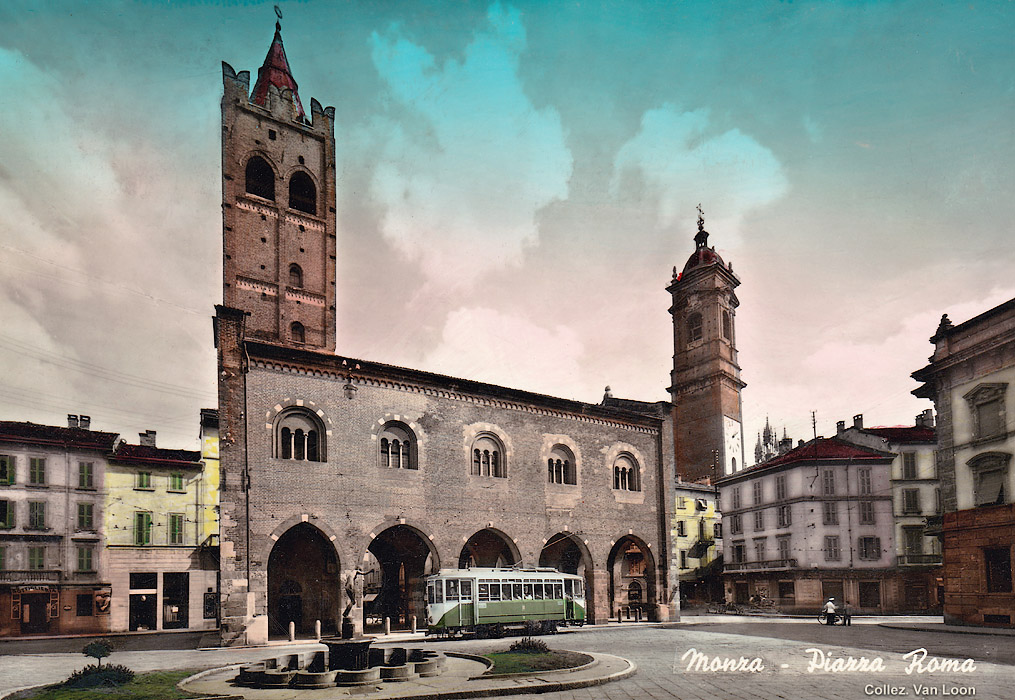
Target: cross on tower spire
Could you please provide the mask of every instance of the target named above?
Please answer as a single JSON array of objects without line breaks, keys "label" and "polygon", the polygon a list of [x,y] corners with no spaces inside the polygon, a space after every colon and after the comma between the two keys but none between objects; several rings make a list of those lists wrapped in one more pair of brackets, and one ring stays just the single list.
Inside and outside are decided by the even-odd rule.
[{"label": "cross on tower spire", "polygon": [[703,211],[699,202],[697,207],[698,215],[697,223],[698,227],[698,231],[694,238],[697,248],[702,248],[707,246],[708,232],[704,230],[704,224]]}]

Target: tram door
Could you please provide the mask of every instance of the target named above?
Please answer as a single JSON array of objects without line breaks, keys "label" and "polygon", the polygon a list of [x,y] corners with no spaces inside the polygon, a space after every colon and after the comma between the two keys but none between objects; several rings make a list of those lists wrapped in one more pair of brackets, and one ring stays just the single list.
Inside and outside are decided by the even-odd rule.
[{"label": "tram door", "polygon": [[457,624],[463,626],[471,626],[477,623],[476,615],[475,592],[472,580],[466,579],[459,579],[457,582],[459,590],[459,604],[457,608],[459,617]]},{"label": "tram door", "polygon": [[570,579],[564,579],[564,586],[565,608],[565,620],[574,620],[575,616],[573,594],[573,581]]}]

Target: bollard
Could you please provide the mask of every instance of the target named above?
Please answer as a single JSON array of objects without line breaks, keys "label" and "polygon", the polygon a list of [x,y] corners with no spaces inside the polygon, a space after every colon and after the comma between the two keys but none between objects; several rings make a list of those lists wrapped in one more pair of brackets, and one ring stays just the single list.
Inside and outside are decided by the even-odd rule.
[{"label": "bollard", "polygon": [[384,635],[390,635],[391,627],[391,621],[390,617],[384,617]]},{"label": "bollard", "polygon": [[414,635],[417,631],[417,618],[415,615],[411,616],[411,631]]},{"label": "bollard", "polygon": [[319,619],[315,623],[315,636],[318,641],[320,641],[322,637],[322,625]]},{"label": "bollard", "polygon": [[618,608],[617,611],[617,619],[618,623],[622,623],[623,619],[622,620],[623,613],[622,608]]},{"label": "bollard", "polygon": [[296,634],[294,621],[289,621],[289,627],[288,631],[289,635],[289,642],[295,641]]},{"label": "bollard", "polygon": [[635,621],[640,622],[642,618],[642,612],[640,608],[635,609]]}]

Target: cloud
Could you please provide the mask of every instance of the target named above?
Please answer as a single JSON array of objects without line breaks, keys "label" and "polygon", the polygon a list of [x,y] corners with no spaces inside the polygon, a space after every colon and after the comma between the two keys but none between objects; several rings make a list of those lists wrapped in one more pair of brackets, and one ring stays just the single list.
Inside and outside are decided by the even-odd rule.
[{"label": "cloud", "polygon": [[584,346],[578,335],[572,329],[562,326],[549,328],[538,325],[522,317],[483,307],[464,307],[451,312],[446,319],[439,343],[425,358],[424,366],[439,373],[552,394],[560,393],[561,388],[578,386]]},{"label": "cloud", "polygon": [[644,113],[639,132],[620,148],[614,160],[614,172],[611,190],[619,197],[642,197],[637,192],[643,188],[646,197],[657,202],[656,221],[661,229],[687,220],[697,202],[702,202],[711,226],[722,231],[728,246],[739,233],[740,220],[751,210],[777,200],[788,191],[788,183],[779,161],[772,152],[738,129],[733,129],[717,135],[710,135],[710,119],[708,109],[680,112],[670,103]]},{"label": "cloud", "polygon": [[518,11],[493,5],[487,16],[488,26],[475,34],[460,60],[449,59],[440,67],[426,49],[400,36],[397,29],[372,36],[373,61],[395,106],[377,138],[384,146],[371,183],[372,196],[385,208],[381,226],[383,235],[407,258],[418,262],[430,282],[449,288],[468,288],[488,272],[520,264],[523,249],[538,242],[537,212],[547,204],[567,197],[572,161],[558,113],[548,106],[538,110],[527,97],[518,74],[519,57],[527,42]]}]

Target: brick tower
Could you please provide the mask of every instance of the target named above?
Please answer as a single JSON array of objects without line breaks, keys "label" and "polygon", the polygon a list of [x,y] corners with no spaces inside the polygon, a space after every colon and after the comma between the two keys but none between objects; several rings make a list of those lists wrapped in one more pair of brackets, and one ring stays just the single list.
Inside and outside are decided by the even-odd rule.
[{"label": "brick tower", "polygon": [[680,274],[674,267],[674,277],[667,290],[672,296],[671,312],[674,329],[674,362],[669,391],[673,402],[674,437],[677,472],[684,480],[713,479],[744,469],[741,389],[746,385],[741,381],[735,342],[735,311],[739,303],[734,291],[741,282],[713,248],[707,245],[708,235],[699,206],[698,231],[694,238],[696,247]]},{"label": "brick tower", "polygon": [[324,108],[313,98],[309,117],[305,112],[283,48],[280,26],[277,22],[275,35],[251,92],[249,71],[236,72],[223,62],[222,137],[223,305],[249,313],[245,326],[246,337],[277,344],[335,351],[336,240],[334,107]]}]

